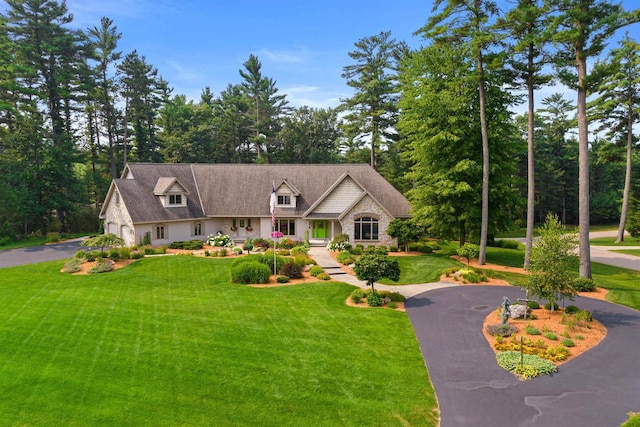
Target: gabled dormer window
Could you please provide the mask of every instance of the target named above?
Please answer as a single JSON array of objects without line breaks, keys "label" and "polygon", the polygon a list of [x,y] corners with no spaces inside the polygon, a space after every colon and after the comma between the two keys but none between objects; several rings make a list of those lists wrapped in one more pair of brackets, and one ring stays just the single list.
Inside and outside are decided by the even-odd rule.
[{"label": "gabled dormer window", "polygon": [[290,206],[291,204],[291,199],[290,195],[278,195],[277,198],[277,205],[282,206]]},{"label": "gabled dormer window", "polygon": [[174,177],[160,177],[158,180],[154,189],[154,194],[159,197],[159,198],[164,208],[173,207],[187,207],[187,198],[190,192]]},{"label": "gabled dormer window", "polygon": [[182,195],[180,194],[173,194],[169,195],[169,205],[182,205]]}]

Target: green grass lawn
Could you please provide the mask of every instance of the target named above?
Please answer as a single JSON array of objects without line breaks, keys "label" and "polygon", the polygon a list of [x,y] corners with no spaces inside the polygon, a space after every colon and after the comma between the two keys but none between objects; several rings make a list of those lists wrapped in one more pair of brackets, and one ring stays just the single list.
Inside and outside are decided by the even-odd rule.
[{"label": "green grass lawn", "polygon": [[276,426],[325,425],[437,425],[437,404],[411,324],[405,313],[384,309],[357,309],[343,304],[353,287],[340,283],[322,283],[270,288],[254,288],[228,283],[230,260],[175,256],[143,259],[123,269],[101,275],[75,276],[59,274],[62,262],[44,263],[0,270],[0,394],[0,416],[5,425],[269,425]]},{"label": "green grass lawn", "polygon": [[627,236],[625,236],[625,240],[619,243],[615,243],[616,237],[605,237],[590,239],[590,244],[597,246],[640,246],[640,239]]},{"label": "green grass lawn", "polygon": [[631,255],[638,256],[640,256],[640,249],[629,249],[625,250],[617,250],[613,251],[613,252]]},{"label": "green grass lawn", "polygon": [[401,256],[395,257],[398,261],[401,273],[399,281],[395,282],[385,279],[380,280],[380,283],[391,285],[400,285],[426,283],[435,282],[439,281],[440,276],[445,269],[454,266],[459,266],[460,263],[450,258],[448,254],[437,254],[427,254],[416,256]]}]

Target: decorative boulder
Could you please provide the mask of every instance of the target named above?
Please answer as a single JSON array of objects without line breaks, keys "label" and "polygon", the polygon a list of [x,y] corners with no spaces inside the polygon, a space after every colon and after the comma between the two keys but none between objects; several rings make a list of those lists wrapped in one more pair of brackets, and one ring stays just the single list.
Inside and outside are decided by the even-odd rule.
[{"label": "decorative boulder", "polygon": [[524,305],[520,304],[514,304],[509,307],[510,314],[510,318],[516,319],[520,318],[524,318],[525,314],[527,314],[530,312],[528,308]]}]

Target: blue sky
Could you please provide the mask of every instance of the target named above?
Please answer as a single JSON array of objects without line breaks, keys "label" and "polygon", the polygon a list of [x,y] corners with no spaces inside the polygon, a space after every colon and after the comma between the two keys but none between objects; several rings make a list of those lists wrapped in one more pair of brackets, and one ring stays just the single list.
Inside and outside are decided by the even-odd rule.
[{"label": "blue sky", "polygon": [[[343,66],[352,63],[348,53],[359,39],[385,31],[391,31],[394,38],[406,41],[412,47],[418,47],[422,42],[412,34],[426,23],[432,8],[431,0],[227,0],[68,0],[67,5],[74,18],[73,25],[79,28],[98,26],[102,15],[111,18],[122,34],[119,48],[125,55],[135,49],[151,63],[174,89],[174,94],[185,94],[188,98],[197,100],[203,88],[209,86],[216,96],[230,83],[241,83],[238,71],[252,52],[261,60],[263,75],[276,80],[278,89],[284,93],[292,106],[336,107],[340,99],[350,96],[352,92],[341,76]],[[640,23],[628,28],[636,40],[640,40]],[[537,99],[562,90],[562,87],[552,87],[541,92]],[[628,10],[638,6],[635,0],[623,0],[623,6]],[[516,0],[502,0],[503,5]]]}]

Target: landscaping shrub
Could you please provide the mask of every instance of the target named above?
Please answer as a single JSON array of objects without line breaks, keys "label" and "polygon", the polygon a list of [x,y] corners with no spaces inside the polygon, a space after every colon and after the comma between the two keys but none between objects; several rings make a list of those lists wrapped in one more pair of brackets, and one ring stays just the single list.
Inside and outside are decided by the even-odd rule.
[{"label": "landscaping shrub", "polygon": [[495,240],[491,246],[496,247],[515,250],[519,249],[519,245],[517,241],[505,239],[501,239],[499,240]]},{"label": "landscaping shrub", "polygon": [[253,250],[253,244],[249,242],[245,242],[242,248],[243,250],[247,251],[247,254],[250,254],[250,251]]},{"label": "landscaping shrub", "polygon": [[68,273],[73,273],[81,271],[81,264],[83,263],[83,259],[81,258],[75,258],[71,260],[67,262],[66,262],[63,268],[63,272]]},{"label": "landscaping shrub", "polygon": [[358,247],[362,245],[357,245],[359,246],[353,247],[350,249],[350,253],[353,255],[358,256],[363,254],[363,249],[364,248]]},{"label": "landscaping shrub", "polygon": [[[272,270],[274,261],[273,252],[267,252],[264,254],[253,254],[238,258],[233,261],[231,265],[232,268],[237,265],[244,263],[251,262],[258,262],[263,264],[267,266]],[[276,258],[276,271],[280,271],[280,270],[285,263],[285,258],[278,256]],[[276,273],[272,271],[272,275]]]},{"label": "landscaping shrub", "polygon": [[88,262],[92,262],[96,260],[101,255],[99,251],[89,251],[91,252],[87,252],[85,257]]},{"label": "landscaping shrub", "polygon": [[241,255],[243,253],[243,249],[239,247],[234,247],[233,249],[233,253],[236,255]]},{"label": "landscaping shrub", "polygon": [[583,340],[585,339],[583,335],[577,335],[576,334],[575,339],[579,340]]},{"label": "landscaping shrub", "polygon": [[310,275],[315,277],[319,274],[323,273],[324,271],[322,267],[315,265],[311,267],[309,271]]},{"label": "landscaping shrub", "polygon": [[[551,310],[551,302],[548,302],[544,304],[544,308],[548,310]],[[554,312],[556,309],[557,311],[559,307],[557,303],[554,303]]]},{"label": "landscaping shrub", "polygon": [[580,309],[577,306],[573,305],[569,305],[564,310],[566,314],[573,314],[577,313]]},{"label": "landscaping shrub", "polygon": [[239,263],[231,266],[231,279],[233,283],[249,284],[268,283],[271,273],[271,269],[266,265],[258,261],[254,260],[252,261]]},{"label": "landscaping shrub", "polygon": [[233,247],[233,242],[232,238],[228,235],[223,234],[219,232],[215,235],[209,235],[206,242],[211,246],[226,247]]},{"label": "landscaping shrub", "polygon": [[135,259],[134,260],[143,258],[144,256],[144,254],[140,252],[133,252],[131,255],[131,259]]},{"label": "landscaping shrub", "polygon": [[307,248],[304,246],[296,246],[290,250],[290,254],[293,256],[303,255],[307,255],[308,253],[308,248]]},{"label": "landscaping shrub", "polygon": [[540,356],[553,361],[559,362],[565,360],[570,354],[569,350],[565,347],[560,345],[556,347],[548,347],[545,353]]},{"label": "landscaping shrub", "polygon": [[546,332],[545,334],[544,332],[544,337],[550,340],[554,340],[554,341],[558,339],[556,334],[552,332]]},{"label": "landscaping shrub", "polygon": [[541,334],[540,330],[532,326],[527,326],[525,330],[525,332],[529,335],[539,335]]},{"label": "landscaping shrub", "polygon": [[199,240],[191,240],[189,241],[180,241],[172,242],[169,246],[169,248],[173,249],[196,250],[201,249],[203,246],[203,242]]},{"label": "landscaping shrub", "polygon": [[443,275],[444,273],[446,277],[448,277],[453,274],[454,274],[460,270],[460,268],[458,267],[451,267],[445,270],[444,269]]},{"label": "landscaping shrub", "polygon": [[392,246],[389,246],[389,252],[395,253],[398,252],[398,247],[394,245],[390,245]]},{"label": "landscaping shrub", "polygon": [[575,315],[575,319],[579,322],[591,322],[593,319],[592,314],[590,311],[586,310],[579,310]]},{"label": "landscaping shrub", "polygon": [[280,273],[288,277],[293,279],[302,278],[303,276],[302,271],[303,273],[303,267],[292,261],[289,261],[283,265],[280,269]]},{"label": "landscaping shrub", "polygon": [[406,300],[405,296],[397,292],[391,292],[386,296],[393,302],[405,302]]},{"label": "landscaping shrub", "polygon": [[575,345],[575,343],[569,338],[565,338],[559,342],[566,347],[574,347]]},{"label": "landscaping shrub", "polygon": [[60,241],[60,233],[55,232],[51,232],[46,234],[46,243],[55,243]]},{"label": "landscaping shrub", "polygon": [[337,261],[345,265],[349,265],[354,263],[355,261],[350,252],[346,250],[342,250],[344,251],[339,252],[337,256]]},{"label": "landscaping shrub", "polygon": [[302,268],[306,267],[306,265],[311,264],[314,262],[308,256],[304,254],[300,254],[300,255],[295,256],[294,261],[296,264]]},{"label": "landscaping shrub", "polygon": [[276,280],[277,280],[278,283],[285,283],[289,282],[290,278],[287,276],[278,276]]},{"label": "landscaping shrub", "polygon": [[118,248],[111,248],[108,256],[111,260],[116,260],[120,259],[120,253]]},{"label": "landscaping shrub", "polygon": [[101,260],[96,263],[97,264],[88,270],[89,274],[101,273],[113,271],[114,267],[113,263],[105,260]]},{"label": "landscaping shrub", "polygon": [[382,306],[382,299],[378,293],[376,292],[371,292],[367,295],[366,299],[369,306],[374,307]]},{"label": "landscaping shrub", "polygon": [[222,257],[226,257],[227,255],[227,251],[225,247],[218,249],[217,254],[217,256]]},{"label": "landscaping shrub", "polygon": [[79,250],[74,254],[74,258],[81,259],[86,259],[87,255],[87,252],[84,250]]},{"label": "landscaping shrub", "polygon": [[460,272],[460,276],[466,281],[470,283],[479,283],[484,282],[488,280],[486,275],[483,273],[473,270],[467,269],[463,269],[458,272]]},{"label": "landscaping shrub", "polygon": [[[557,368],[554,364],[535,355],[525,354],[522,357],[523,366],[529,366],[531,370],[526,370],[534,375],[525,377],[530,379],[534,376],[549,374],[556,372]],[[501,352],[496,355],[496,360],[499,366],[510,372],[515,372],[518,367],[521,363],[521,354],[516,351],[504,351],[506,352]],[[521,372],[520,376],[524,376]]]},{"label": "landscaping shrub", "polygon": [[440,245],[437,242],[433,241],[428,241],[423,244],[433,252],[437,251],[441,249]]},{"label": "landscaping shrub", "polygon": [[255,240],[254,238],[252,242],[255,248],[261,248],[265,249],[269,248],[269,243],[266,239],[262,238],[256,238]]},{"label": "landscaping shrub", "polygon": [[296,245],[295,241],[290,238],[283,238],[278,242],[277,247],[279,249],[285,249],[289,250],[296,246]]},{"label": "landscaping shrub", "polygon": [[395,309],[397,308],[397,304],[396,303],[392,301],[393,302],[390,302],[387,306],[388,308],[396,310]]},{"label": "landscaping shrub", "polygon": [[595,283],[592,279],[577,277],[572,282],[574,289],[579,292],[591,292],[595,291],[596,287]]},{"label": "landscaping shrub", "polygon": [[6,246],[12,243],[12,239],[10,237],[6,236],[2,237],[0,237],[0,247],[5,246]]},{"label": "landscaping shrub", "polygon": [[512,335],[518,331],[517,327],[507,324],[491,324],[486,326],[487,333],[493,336],[508,337]]},{"label": "landscaping shrub", "polygon": [[432,253],[434,250],[434,246],[439,248],[439,246],[434,242],[413,242],[408,245],[409,252],[410,251],[415,252],[428,253]]},{"label": "landscaping shrub", "polygon": [[528,301],[527,304],[528,308],[531,309],[538,309],[540,308],[540,304],[536,301]]},{"label": "landscaping shrub", "polygon": [[316,276],[317,279],[325,281],[330,280],[331,278],[329,274],[325,272],[321,273]]},{"label": "landscaping shrub", "polygon": [[378,246],[377,248],[376,246],[374,253],[378,255],[388,255],[388,251],[386,247],[387,246]]},{"label": "landscaping shrub", "polygon": [[350,295],[351,300],[355,303],[359,303],[361,300],[365,295],[365,294],[362,289],[357,288],[359,289],[354,289]]}]

